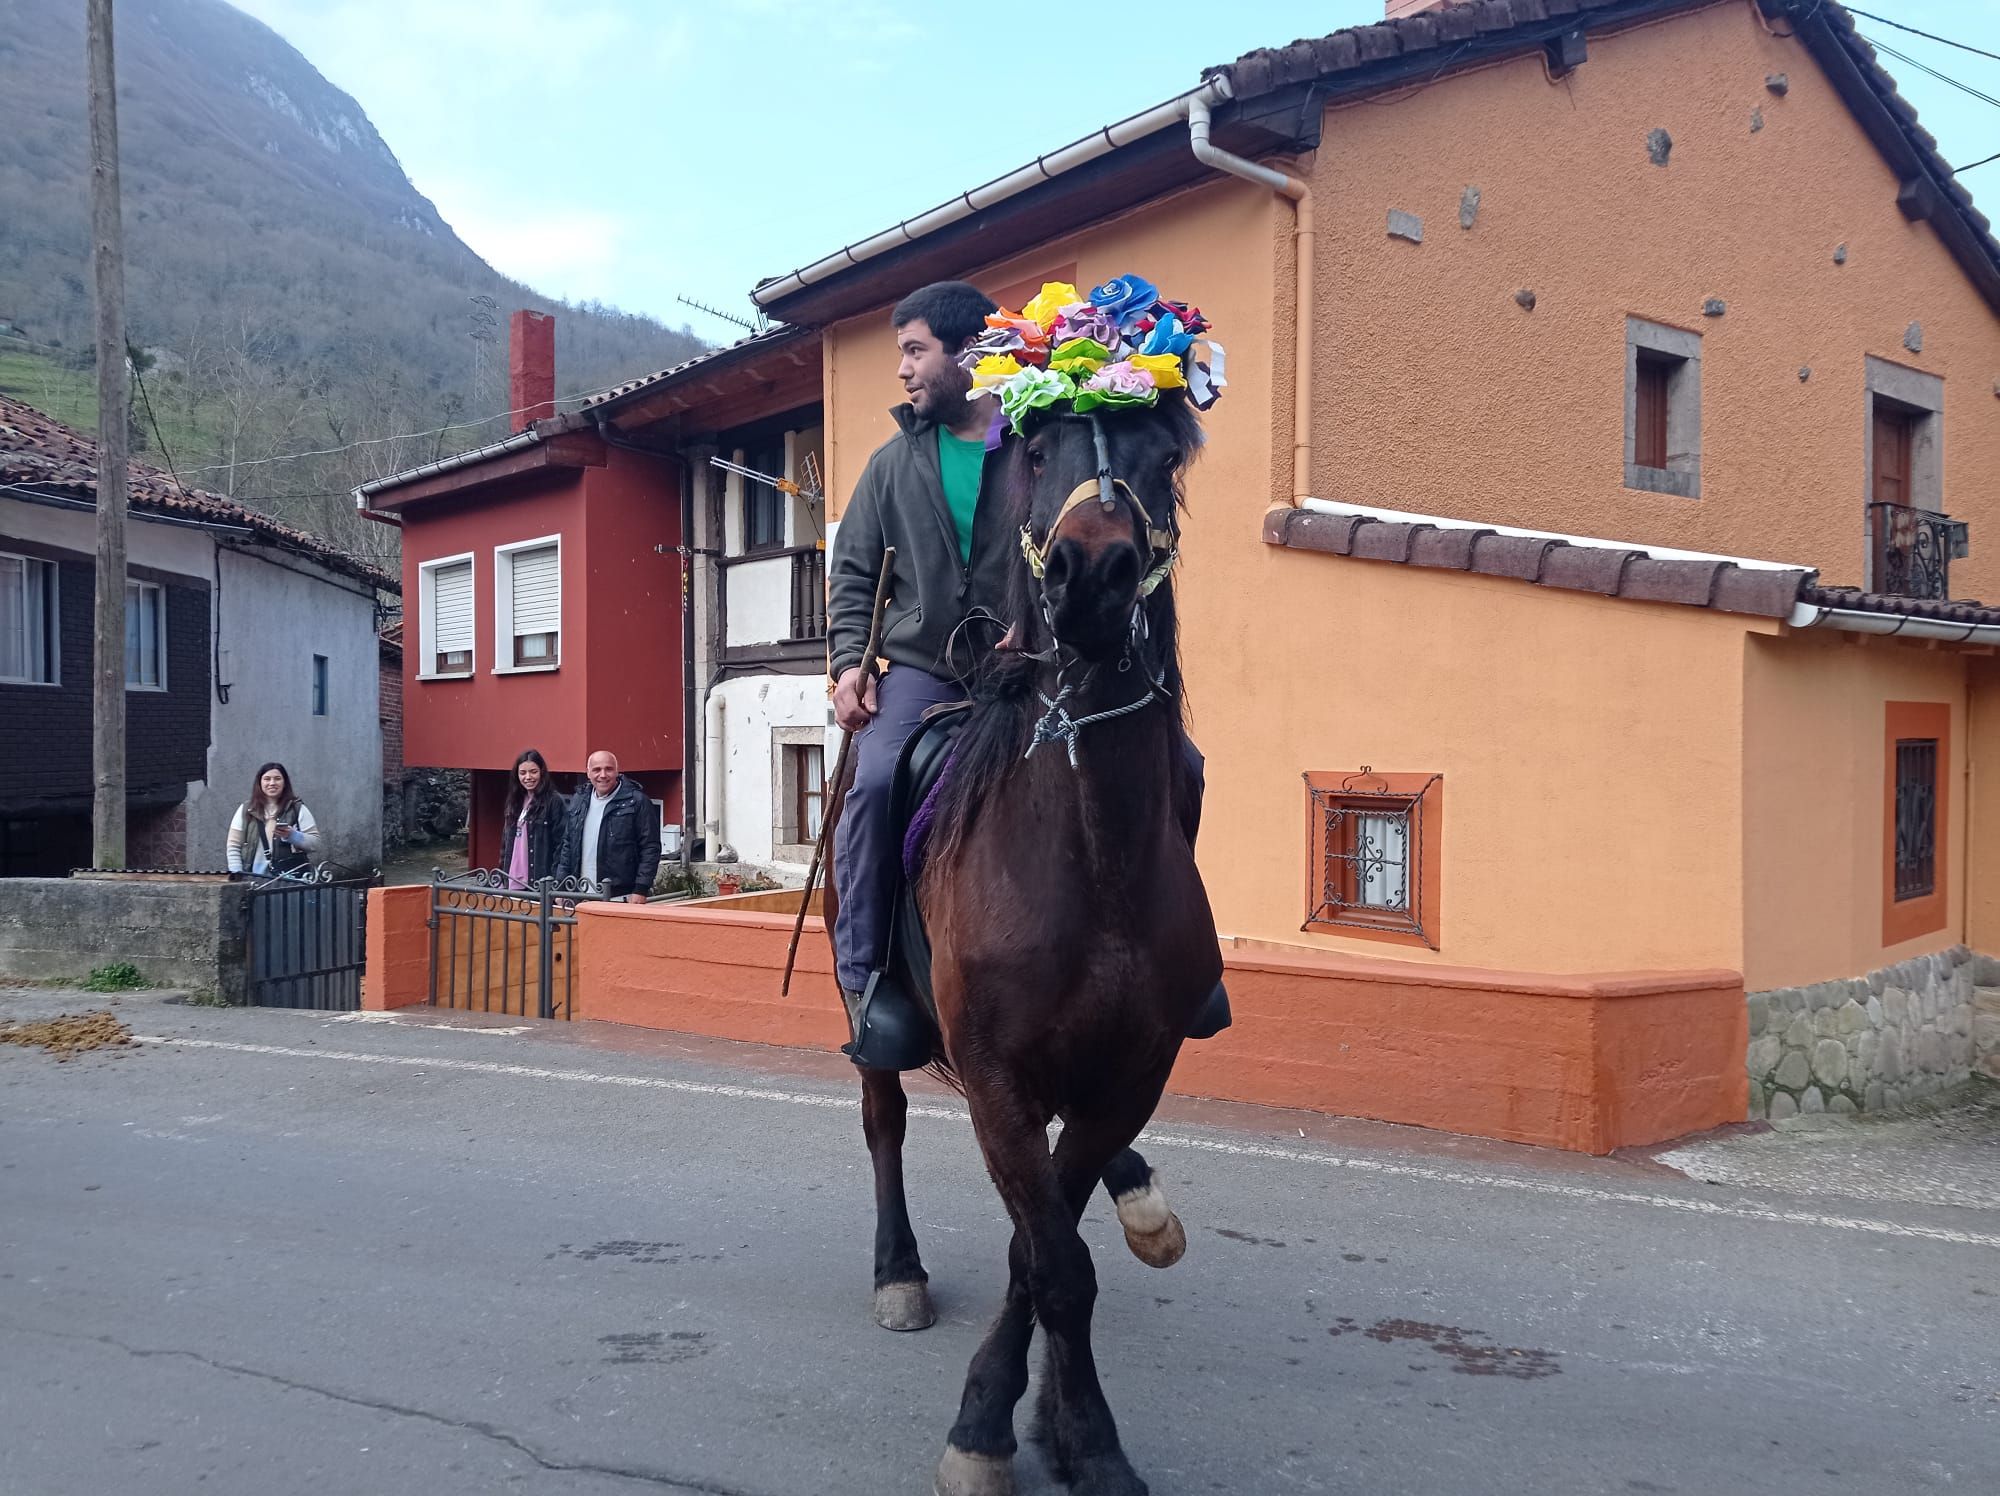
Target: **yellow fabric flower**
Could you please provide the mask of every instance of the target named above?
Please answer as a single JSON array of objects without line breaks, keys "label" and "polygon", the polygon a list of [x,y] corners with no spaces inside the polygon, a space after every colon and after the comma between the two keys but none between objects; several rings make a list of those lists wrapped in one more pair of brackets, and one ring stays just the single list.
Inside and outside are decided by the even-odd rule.
[{"label": "yellow fabric flower", "polygon": [[994,388],[1021,372],[1023,365],[1010,354],[994,354],[981,358],[973,370],[973,381],[976,388]]},{"label": "yellow fabric flower", "polygon": [[1053,282],[1043,284],[1040,292],[1022,308],[1021,315],[1033,321],[1045,331],[1051,328],[1064,308],[1075,304],[1082,300],[1073,284]]},{"label": "yellow fabric flower", "polygon": [[1155,387],[1159,389],[1183,388],[1186,384],[1181,357],[1173,354],[1132,354],[1127,360],[1134,368],[1144,370],[1152,375]]}]

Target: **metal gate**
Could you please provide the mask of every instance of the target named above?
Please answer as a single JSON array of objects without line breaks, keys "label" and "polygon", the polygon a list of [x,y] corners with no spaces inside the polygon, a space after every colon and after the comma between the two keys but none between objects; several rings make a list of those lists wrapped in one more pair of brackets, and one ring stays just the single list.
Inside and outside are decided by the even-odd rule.
[{"label": "metal gate", "polygon": [[247,1001],[252,1005],[321,1010],[359,1009],[365,952],[366,891],[379,882],[379,875],[358,875],[329,863],[315,868],[274,877],[253,887],[248,896],[248,968]]},{"label": "metal gate", "polygon": [[592,888],[573,879],[543,879],[524,888],[513,888],[507,873],[497,870],[476,870],[449,878],[436,878],[430,887],[431,999],[438,1007],[564,1020],[571,1016],[573,985],[573,938],[576,904],[600,897]]}]

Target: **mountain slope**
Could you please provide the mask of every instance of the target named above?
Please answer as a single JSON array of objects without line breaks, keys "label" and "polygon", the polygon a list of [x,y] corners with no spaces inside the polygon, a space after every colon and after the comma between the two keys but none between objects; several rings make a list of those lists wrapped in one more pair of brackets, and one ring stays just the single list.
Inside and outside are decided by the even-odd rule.
[{"label": "mountain slope", "polygon": [[[564,309],[497,274],[458,238],[414,186],[360,107],[269,28],[218,0],[143,0],[118,6],[117,34],[131,341],[166,351],[166,369],[248,361],[276,381],[353,395],[364,389],[418,412],[488,414],[504,405],[504,313],[516,305],[559,310],[558,368],[565,392],[592,388],[682,359],[702,346],[689,332],[594,307]],[[90,342],[87,137],[82,6],[77,0],[0,0],[0,318],[40,344],[83,350]],[[497,302],[499,340],[475,346],[480,294]]]}]

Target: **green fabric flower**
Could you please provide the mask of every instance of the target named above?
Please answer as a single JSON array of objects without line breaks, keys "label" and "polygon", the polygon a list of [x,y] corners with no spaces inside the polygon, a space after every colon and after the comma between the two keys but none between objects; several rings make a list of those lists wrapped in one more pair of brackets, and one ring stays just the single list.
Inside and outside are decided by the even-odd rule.
[{"label": "green fabric flower", "polygon": [[1025,420],[1032,411],[1047,408],[1076,396],[1076,385],[1070,377],[1056,370],[1029,367],[997,387],[1003,411],[1016,435],[1021,434]]}]

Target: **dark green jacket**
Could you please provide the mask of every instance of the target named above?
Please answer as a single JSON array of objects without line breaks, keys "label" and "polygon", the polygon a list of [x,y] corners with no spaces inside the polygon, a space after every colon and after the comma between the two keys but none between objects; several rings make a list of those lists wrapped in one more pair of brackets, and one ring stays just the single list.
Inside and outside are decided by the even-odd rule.
[{"label": "dark green jacket", "polygon": [[901,431],[871,455],[839,524],[829,563],[829,667],[834,679],[862,661],[884,548],[893,545],[897,552],[881,650],[886,659],[948,679],[968,677],[975,658],[996,641],[1005,625],[958,628],[974,607],[1001,614],[1011,550],[1019,542],[1008,534],[1003,502],[995,492],[1002,448],[988,454],[974,522],[971,564],[962,562],[956,529],[944,496],[935,423],[920,420],[906,403],[891,412]]}]

